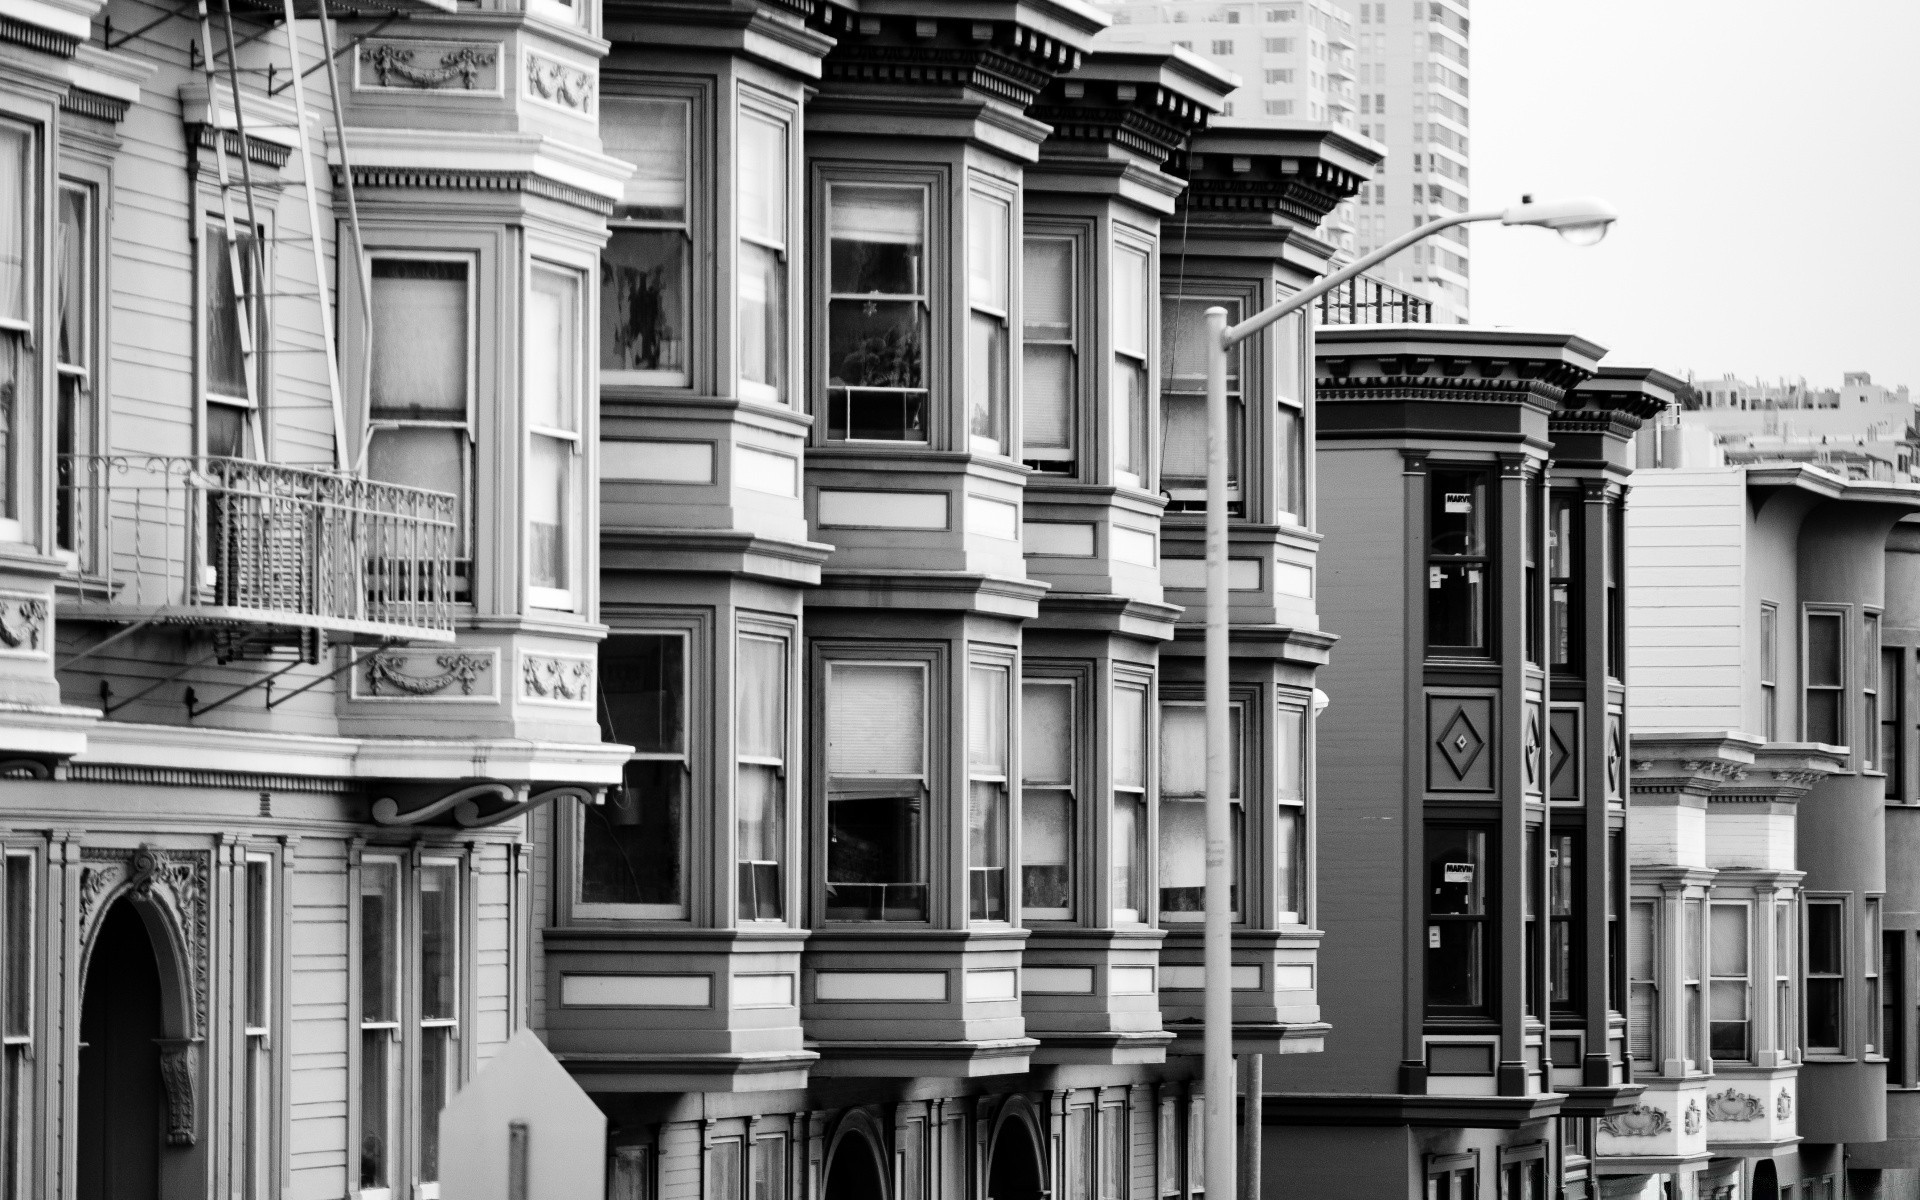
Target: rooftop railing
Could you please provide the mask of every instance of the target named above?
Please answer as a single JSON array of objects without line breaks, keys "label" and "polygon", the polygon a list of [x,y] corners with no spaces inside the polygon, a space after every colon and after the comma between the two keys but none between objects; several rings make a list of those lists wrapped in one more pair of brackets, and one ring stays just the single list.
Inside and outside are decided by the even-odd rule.
[{"label": "rooftop railing", "polygon": [[1394,324],[1432,323],[1432,302],[1362,274],[1342,284],[1323,295],[1318,302],[1320,324],[1327,325]]},{"label": "rooftop railing", "polygon": [[379,482],[340,473],[231,458],[124,454],[61,456],[56,526],[79,586],[70,613],[111,619],[265,625],[439,641],[452,640],[454,603],[465,595],[467,574],[454,495]]}]

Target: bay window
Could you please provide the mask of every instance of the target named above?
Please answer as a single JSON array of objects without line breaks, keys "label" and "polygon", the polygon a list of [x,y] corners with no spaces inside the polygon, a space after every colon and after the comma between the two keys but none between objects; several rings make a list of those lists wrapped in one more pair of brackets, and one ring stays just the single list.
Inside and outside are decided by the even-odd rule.
[{"label": "bay window", "polygon": [[784,638],[743,632],[738,639],[735,690],[737,758],[736,796],[737,913],[741,920],[780,920],[785,919],[787,823],[788,640]]},{"label": "bay window", "polygon": [[683,633],[618,633],[603,643],[600,659],[601,708],[607,740],[633,746],[620,788],[610,791],[604,804],[579,808],[581,826],[576,912],[583,916],[682,919],[688,916],[685,873],[690,763],[687,740],[687,635]]},{"label": "bay window", "polygon": [[1148,430],[1152,404],[1148,370],[1151,269],[1149,253],[1123,245],[1113,248],[1114,280],[1110,295],[1112,305],[1114,354],[1111,382],[1112,439],[1116,481],[1127,486],[1145,487],[1149,476]]},{"label": "bay window", "polygon": [[84,467],[76,469],[72,456],[93,454],[96,448],[95,319],[98,286],[97,277],[95,191],[81,183],[63,182],[58,198],[56,262],[56,335],[54,339],[58,390],[54,434],[58,488],[55,515],[55,545],[75,556],[86,552],[88,511],[82,483],[90,477]]},{"label": "bay window", "polygon": [[378,254],[369,263],[372,312],[367,475],[374,480],[447,493],[456,497],[454,551],[458,559],[453,591],[462,600],[468,596],[473,455],[473,363],[475,355],[471,259],[459,257]]},{"label": "bay window", "polygon": [[1282,706],[1278,711],[1275,854],[1275,888],[1278,898],[1277,920],[1284,922],[1305,921],[1305,851],[1307,780],[1308,719],[1305,709]]},{"label": "bay window", "polygon": [[1660,1051],[1659,1033],[1658,930],[1656,903],[1644,901],[1635,901],[1629,904],[1627,1007],[1628,1050],[1630,1058],[1637,1063],[1651,1064],[1657,1061]]},{"label": "bay window", "polygon": [[19,126],[0,122],[0,533],[10,540],[18,538],[26,465],[32,459],[20,439],[22,413],[32,412],[35,375],[31,365],[34,345],[36,215],[38,211],[33,131]]},{"label": "bay window", "polygon": [[1022,917],[1031,920],[1066,920],[1074,916],[1075,900],[1077,737],[1077,688],[1073,681],[1062,679],[1027,679],[1022,689],[1021,886]]},{"label": "bay window", "polygon": [[787,403],[788,326],[789,123],[754,111],[742,111],[739,122],[738,186],[740,206],[738,309],[741,396],[775,405]]},{"label": "bay window", "polygon": [[[1226,308],[1229,326],[1239,319],[1240,303],[1235,299],[1187,296],[1162,299],[1162,355],[1166,384],[1162,396],[1161,483],[1172,499],[1168,511],[1203,511],[1206,504],[1207,453],[1205,311],[1217,305]],[[1227,474],[1228,503],[1236,512],[1241,501],[1242,448],[1245,440],[1245,409],[1242,397],[1243,348],[1228,350],[1226,379],[1229,436]]]},{"label": "bay window", "polygon": [[1848,735],[1845,722],[1846,644],[1843,612],[1808,610],[1804,616],[1804,736],[1807,741],[1844,746]]},{"label": "bay window", "polygon": [[1749,907],[1743,903],[1716,902],[1711,905],[1710,954],[1710,1056],[1716,1061],[1745,1062],[1752,1057],[1750,1008],[1750,936]]},{"label": "bay window", "polygon": [[1146,846],[1147,842],[1148,712],[1146,687],[1119,683],[1113,688],[1113,789],[1110,840],[1112,860],[1112,920],[1115,925],[1142,923],[1147,910]]},{"label": "bay window", "polygon": [[829,285],[827,362],[828,438],[837,441],[928,442],[928,393],[924,358],[930,317],[926,247],[927,190],[916,186],[835,183],[828,186]]},{"label": "bay window", "polygon": [[1489,629],[1489,578],[1492,568],[1487,476],[1483,471],[1438,469],[1431,471],[1428,484],[1427,641],[1429,653],[1482,656],[1491,652]]},{"label": "bay window", "polygon": [[1583,591],[1583,505],[1579,492],[1557,490],[1550,493],[1547,538],[1549,590],[1549,651],[1551,667],[1577,671],[1581,664],[1585,625],[1581,618]]},{"label": "bay window", "polygon": [[825,908],[829,920],[925,921],[928,917],[926,828],[927,780],[927,668],[920,663],[834,662],[828,664],[826,706],[828,785]]},{"label": "bay window", "polygon": [[970,919],[977,921],[1003,921],[1008,919],[1008,828],[1010,747],[1009,704],[1009,671],[1006,667],[975,664],[969,668],[968,689],[968,859]]},{"label": "bay window", "polygon": [[1493,986],[1493,967],[1498,944],[1496,880],[1489,825],[1429,821],[1426,828],[1426,1007],[1429,1015],[1488,1015],[1494,1010],[1497,992]]},{"label": "bay window", "polygon": [[1040,471],[1072,473],[1075,466],[1079,384],[1077,334],[1078,325],[1077,244],[1071,236],[1028,236],[1024,239],[1022,279],[1022,458],[1027,466]]},{"label": "bay window", "polygon": [[1806,906],[1805,1045],[1810,1054],[1840,1054],[1844,1045],[1845,983],[1845,901],[1836,899],[1809,899]]},{"label": "bay window", "polygon": [[689,210],[692,103],[684,98],[603,97],[600,130],[605,151],[635,167],[611,216],[609,240],[601,253],[600,364],[608,382],[683,387],[689,384],[690,276],[693,244]]},{"label": "bay window", "polygon": [[206,225],[202,242],[204,358],[206,454],[237,459],[249,455],[249,430],[252,450],[264,458],[262,412],[270,357],[259,353],[266,332],[266,305],[262,280],[266,277],[260,231],[249,229],[244,222],[235,222],[236,235],[230,242],[225,223],[216,220]]},{"label": "bay window", "polygon": [[[1199,922],[1204,919],[1207,848],[1205,707],[1200,702],[1168,702],[1161,705],[1160,745],[1159,906],[1163,922]],[[1232,809],[1229,904],[1235,919],[1239,919],[1241,862],[1244,833],[1242,746],[1243,705],[1236,702],[1230,708],[1229,799]]]},{"label": "bay window", "polygon": [[967,219],[969,321],[967,371],[969,446],[976,453],[1006,455],[1009,451],[1008,409],[1009,405],[1010,235],[1010,204],[1002,199],[974,192],[968,196]]},{"label": "bay window", "polygon": [[529,602],[536,607],[572,610],[576,605],[580,551],[581,500],[576,463],[580,450],[580,391],[582,379],[581,283],[577,274],[536,265],[528,294],[524,400],[527,424],[526,513]]}]

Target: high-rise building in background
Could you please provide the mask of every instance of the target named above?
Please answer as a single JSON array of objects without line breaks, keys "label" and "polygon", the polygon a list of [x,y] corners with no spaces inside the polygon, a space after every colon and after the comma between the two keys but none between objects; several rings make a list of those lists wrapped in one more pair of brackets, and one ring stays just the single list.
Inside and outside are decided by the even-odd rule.
[{"label": "high-rise building in background", "polygon": [[[1358,197],[1336,208],[1320,232],[1346,255],[1363,254],[1431,218],[1467,209],[1469,176],[1469,17],[1465,0],[1157,0],[1102,0],[1114,15],[1113,40],[1172,43],[1209,58],[1240,75],[1242,85],[1229,102],[1231,116],[1317,121],[1352,129],[1388,147],[1388,160]],[[1447,324],[1468,317],[1469,255],[1467,230],[1458,228],[1402,254],[1370,273],[1377,278],[1434,301],[1433,320]]]}]

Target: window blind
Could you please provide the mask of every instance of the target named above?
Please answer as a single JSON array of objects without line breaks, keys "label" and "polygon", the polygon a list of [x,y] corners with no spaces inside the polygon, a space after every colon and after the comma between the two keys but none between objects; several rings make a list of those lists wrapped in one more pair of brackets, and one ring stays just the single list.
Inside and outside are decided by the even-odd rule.
[{"label": "window blind", "polygon": [[925,217],[922,193],[916,187],[856,186],[835,186],[830,193],[829,227],[831,239],[872,243],[919,246],[925,237]]},{"label": "window blind", "polygon": [[370,265],[373,338],[371,372],[371,403],[377,418],[385,413],[461,421],[466,417],[468,386],[468,265],[464,262],[375,258]]},{"label": "window blind", "polygon": [[1067,340],[1072,337],[1074,321],[1074,248],[1071,238],[1026,238],[1023,250],[1023,325],[1025,336],[1030,339]]},{"label": "window blind", "polygon": [[1022,729],[1023,775],[1027,784],[1065,786],[1071,784],[1073,773],[1072,685],[1062,683],[1027,683],[1023,689]]},{"label": "window blind", "polygon": [[1123,687],[1115,689],[1113,700],[1114,781],[1117,787],[1144,788],[1146,783],[1145,707],[1146,693],[1141,688]]},{"label": "window blind", "polygon": [[617,216],[673,221],[685,220],[687,189],[690,105],[682,100],[610,98],[604,100],[601,133],[605,152],[632,164],[636,170],[623,185],[622,210]]},{"label": "window blind", "polygon": [[921,777],[925,770],[925,670],[917,665],[835,664],[830,667],[828,694],[828,770],[834,776]]},{"label": "window blind", "polygon": [[740,121],[739,187],[741,208],[740,225],[742,235],[776,245],[784,245],[786,240],[787,134],[785,125],[751,114],[743,114]]}]

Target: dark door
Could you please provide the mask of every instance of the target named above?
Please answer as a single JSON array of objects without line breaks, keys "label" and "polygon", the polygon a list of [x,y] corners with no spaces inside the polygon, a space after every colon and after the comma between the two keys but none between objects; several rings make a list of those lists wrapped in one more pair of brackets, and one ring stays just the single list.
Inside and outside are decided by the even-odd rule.
[{"label": "dark door", "polygon": [[1002,1125],[995,1139],[988,1176],[987,1200],[1040,1200],[1042,1193],[1042,1176],[1038,1155],[1031,1135],[1025,1123],[1011,1120]]},{"label": "dark door", "polygon": [[835,1148],[828,1171],[823,1200],[885,1200],[885,1193],[880,1174],[879,1161],[870,1143],[856,1133],[841,1138]]},{"label": "dark door", "polygon": [[131,906],[122,900],[104,915],[88,967],[81,1025],[77,1200],[158,1200],[163,1120],[163,1097],[157,1040],[162,1035],[159,973],[145,924]]}]

